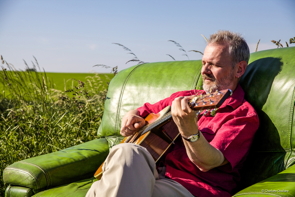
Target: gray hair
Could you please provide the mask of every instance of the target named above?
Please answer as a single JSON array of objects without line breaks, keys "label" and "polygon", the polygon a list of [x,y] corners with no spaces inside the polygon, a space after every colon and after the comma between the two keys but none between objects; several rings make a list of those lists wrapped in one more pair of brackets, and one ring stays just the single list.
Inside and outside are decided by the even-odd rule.
[{"label": "gray hair", "polygon": [[228,31],[219,31],[216,33],[211,35],[208,41],[208,44],[216,43],[219,44],[223,44],[225,43],[229,45],[229,52],[232,58],[233,63],[237,63],[241,61],[245,61],[248,63],[250,55],[249,47],[243,37],[239,34]]}]

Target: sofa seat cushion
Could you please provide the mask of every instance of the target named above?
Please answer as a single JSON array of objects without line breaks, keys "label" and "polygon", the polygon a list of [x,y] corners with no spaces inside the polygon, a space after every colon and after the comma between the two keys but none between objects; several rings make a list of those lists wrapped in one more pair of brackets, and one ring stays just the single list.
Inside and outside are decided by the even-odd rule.
[{"label": "sofa seat cushion", "polygon": [[75,182],[65,185],[49,189],[38,193],[32,196],[35,197],[53,197],[51,196],[58,197],[84,197],[94,181],[96,181],[96,179],[94,178],[88,178],[90,179],[86,179],[79,181]]}]

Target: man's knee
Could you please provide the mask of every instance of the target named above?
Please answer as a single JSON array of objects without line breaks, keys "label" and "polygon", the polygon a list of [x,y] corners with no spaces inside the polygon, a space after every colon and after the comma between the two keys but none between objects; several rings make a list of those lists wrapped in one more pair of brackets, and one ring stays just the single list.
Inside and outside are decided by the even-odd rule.
[{"label": "man's knee", "polygon": [[117,145],[112,147],[111,150],[111,152],[116,152],[118,151],[122,153],[122,154],[126,153],[129,154],[133,152],[136,153],[143,152],[147,152],[146,148],[143,147],[139,145],[131,143],[121,143]]},{"label": "man's knee", "polygon": [[121,162],[125,163],[123,162],[131,163],[129,162],[135,163],[142,162],[146,162],[153,168],[155,164],[154,160],[150,153],[147,150],[147,149],[142,146],[136,144],[130,143],[122,143],[112,147],[112,148],[109,155],[109,158],[114,158],[114,157]]}]

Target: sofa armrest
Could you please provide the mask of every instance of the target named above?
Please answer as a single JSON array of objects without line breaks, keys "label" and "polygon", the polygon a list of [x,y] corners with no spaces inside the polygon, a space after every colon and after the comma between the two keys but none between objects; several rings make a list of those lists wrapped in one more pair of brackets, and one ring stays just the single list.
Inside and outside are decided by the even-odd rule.
[{"label": "sofa armrest", "polygon": [[259,182],[244,189],[234,195],[235,196],[295,196],[295,164],[287,169],[269,178]]},{"label": "sofa armrest", "polygon": [[31,188],[35,192],[61,185],[93,176],[95,171],[104,160],[108,154],[109,148],[107,140],[104,138],[100,138],[59,151],[16,162],[4,169],[3,175],[3,179],[6,184]]}]

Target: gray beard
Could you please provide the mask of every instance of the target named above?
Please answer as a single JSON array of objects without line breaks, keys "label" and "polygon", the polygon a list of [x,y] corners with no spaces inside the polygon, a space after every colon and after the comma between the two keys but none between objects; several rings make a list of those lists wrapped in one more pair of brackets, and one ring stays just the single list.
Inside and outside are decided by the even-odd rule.
[{"label": "gray beard", "polygon": [[205,90],[205,91],[210,93],[214,92],[218,90],[218,86],[216,84],[212,85],[209,85],[203,84],[203,90]]}]

